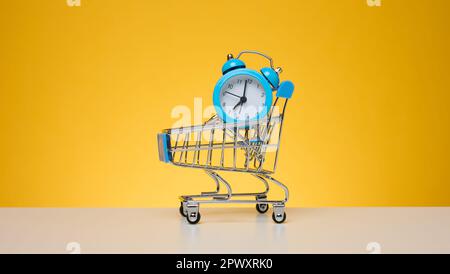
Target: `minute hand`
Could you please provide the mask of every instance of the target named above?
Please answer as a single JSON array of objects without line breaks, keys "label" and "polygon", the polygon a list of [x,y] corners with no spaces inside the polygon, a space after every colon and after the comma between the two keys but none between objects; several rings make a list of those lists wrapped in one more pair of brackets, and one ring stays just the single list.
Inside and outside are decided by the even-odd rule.
[{"label": "minute hand", "polygon": [[246,96],[246,94],[247,82],[249,80],[245,80],[244,88],[243,95],[244,99]]}]

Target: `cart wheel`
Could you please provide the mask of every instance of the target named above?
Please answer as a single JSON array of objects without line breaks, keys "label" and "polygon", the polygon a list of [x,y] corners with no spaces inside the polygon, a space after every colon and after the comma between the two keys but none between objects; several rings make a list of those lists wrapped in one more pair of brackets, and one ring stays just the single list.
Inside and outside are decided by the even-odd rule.
[{"label": "cart wheel", "polygon": [[196,224],[200,221],[201,215],[198,211],[197,213],[191,213],[191,214],[186,216],[187,221],[191,224]]},{"label": "cart wheel", "polygon": [[256,209],[259,213],[263,214],[267,212],[269,208],[268,204],[256,204]]},{"label": "cart wheel", "polygon": [[183,206],[183,204],[181,201],[179,211],[182,216],[185,217],[186,217],[186,213]]},{"label": "cart wheel", "polygon": [[272,218],[274,222],[279,224],[283,223],[286,219],[286,214],[284,211],[283,214],[277,214],[273,213],[272,216]]}]

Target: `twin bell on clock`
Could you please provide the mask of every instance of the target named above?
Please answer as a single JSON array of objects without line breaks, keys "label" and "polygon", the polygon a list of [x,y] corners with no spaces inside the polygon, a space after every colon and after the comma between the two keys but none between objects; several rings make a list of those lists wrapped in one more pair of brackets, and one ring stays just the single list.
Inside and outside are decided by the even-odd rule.
[{"label": "twin bell on clock", "polygon": [[[232,122],[237,123],[258,120],[266,117],[272,105],[272,95],[273,91],[277,91],[276,96],[289,99],[292,95],[294,87],[291,81],[285,81],[280,84],[279,74],[282,72],[282,68],[274,68],[272,58],[262,53],[255,51],[243,51],[235,58],[232,54],[228,54],[227,59],[222,68],[222,76],[217,83],[214,89],[213,98],[213,102],[218,116],[226,123]],[[247,68],[245,63],[241,59],[242,54],[255,54],[266,58],[269,62],[269,67],[264,67],[258,71]]]}]

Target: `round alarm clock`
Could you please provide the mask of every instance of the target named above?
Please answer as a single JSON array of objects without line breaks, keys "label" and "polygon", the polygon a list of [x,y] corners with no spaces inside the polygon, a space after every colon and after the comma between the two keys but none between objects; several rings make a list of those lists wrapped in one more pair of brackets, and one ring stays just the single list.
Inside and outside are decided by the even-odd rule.
[{"label": "round alarm clock", "polygon": [[[279,78],[278,74],[281,72],[281,68],[274,69],[271,58],[259,52],[253,51],[242,51],[235,59],[231,53],[227,57],[227,62],[223,65],[222,70],[223,75],[216,84],[213,95],[213,102],[219,117],[225,122],[234,122],[236,123],[257,120],[265,117],[272,105],[272,91],[277,89],[279,84]],[[244,62],[238,58],[245,53],[257,54],[266,58],[270,61],[270,67],[261,68],[260,72],[247,68]]]}]

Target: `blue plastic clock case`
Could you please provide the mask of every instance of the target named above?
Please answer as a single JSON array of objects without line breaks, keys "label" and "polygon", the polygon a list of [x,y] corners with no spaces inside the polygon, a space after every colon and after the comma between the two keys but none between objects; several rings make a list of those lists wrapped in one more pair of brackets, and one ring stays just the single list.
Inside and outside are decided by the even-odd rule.
[{"label": "blue plastic clock case", "polygon": [[279,77],[277,72],[272,67],[264,67],[258,72],[251,69],[247,69],[245,64],[242,60],[230,57],[229,58],[222,67],[222,76],[217,83],[214,89],[213,96],[213,103],[219,117],[225,122],[243,122],[229,116],[222,107],[220,103],[220,93],[224,84],[230,79],[239,75],[247,75],[256,78],[261,84],[266,94],[264,107],[261,112],[250,120],[257,120],[266,116],[272,104],[272,91],[278,89],[279,83]]}]

